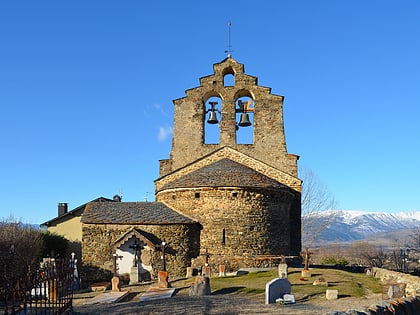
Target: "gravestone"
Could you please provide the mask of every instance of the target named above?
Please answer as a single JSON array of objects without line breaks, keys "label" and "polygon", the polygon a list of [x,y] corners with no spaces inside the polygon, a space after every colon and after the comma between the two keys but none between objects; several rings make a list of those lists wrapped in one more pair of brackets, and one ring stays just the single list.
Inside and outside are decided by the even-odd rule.
[{"label": "gravestone", "polygon": [[276,299],[281,298],[286,294],[290,294],[291,292],[291,284],[286,278],[280,279],[282,278],[275,278],[266,284],[265,293],[265,304],[269,304],[276,303]]},{"label": "gravestone", "polygon": [[225,265],[220,265],[219,268],[219,277],[223,277],[227,275],[226,274]]},{"label": "gravestone", "polygon": [[138,284],[141,280],[141,277],[140,270],[138,266],[135,266],[131,267],[130,277],[130,281],[129,283],[130,285],[134,284]]},{"label": "gravestone", "polygon": [[112,286],[112,291],[116,292],[120,292],[121,291],[120,286],[120,280],[118,276],[114,276],[111,280]]},{"label": "gravestone", "polygon": [[191,267],[187,267],[186,276],[186,278],[189,278],[193,276],[193,268]]},{"label": "gravestone", "polygon": [[338,290],[326,290],[326,299],[329,300],[338,299]]},{"label": "gravestone", "polygon": [[280,263],[278,267],[279,277],[280,278],[287,278],[288,274],[288,265],[285,263]]},{"label": "gravestone", "polygon": [[204,272],[204,276],[209,277],[211,276],[211,267],[209,265],[205,265]]},{"label": "gravestone", "polygon": [[168,272],[164,271],[159,271],[158,274],[158,287],[161,288],[168,288],[169,284],[168,283]]},{"label": "gravestone", "polygon": [[198,276],[195,278],[195,282],[191,285],[190,289],[189,296],[202,296],[211,295],[210,280],[210,278],[205,276]]}]

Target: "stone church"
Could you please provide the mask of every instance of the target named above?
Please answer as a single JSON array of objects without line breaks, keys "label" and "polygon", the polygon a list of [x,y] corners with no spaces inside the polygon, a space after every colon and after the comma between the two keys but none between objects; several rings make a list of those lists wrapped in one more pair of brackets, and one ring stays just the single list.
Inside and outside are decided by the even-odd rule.
[{"label": "stone church", "polygon": [[[283,120],[283,96],[272,94],[270,88],[258,85],[257,78],[244,73],[244,66],[230,56],[213,66],[213,74],[200,78],[199,86],[186,90],[185,97],[174,100],[174,122],[172,148],[168,159],[161,160],[159,178],[155,180],[155,202],[122,202],[117,196],[113,199],[99,198],[71,211],[61,211],[58,217],[45,223],[49,230],[63,234],[65,221],[76,220],[72,229],[77,230],[84,267],[112,270],[112,254],[122,257],[119,263],[120,273],[128,271],[136,258],[146,277],[154,277],[161,267],[162,251],[164,244],[166,249],[165,262],[170,275],[185,276],[186,268],[190,266],[199,268],[206,260],[215,271],[220,263],[233,270],[242,267],[259,266],[268,259],[282,255],[298,255],[301,248],[301,181],[297,176],[297,164],[298,156],[287,152]],[[133,244],[141,244],[140,255],[134,255]]]}]

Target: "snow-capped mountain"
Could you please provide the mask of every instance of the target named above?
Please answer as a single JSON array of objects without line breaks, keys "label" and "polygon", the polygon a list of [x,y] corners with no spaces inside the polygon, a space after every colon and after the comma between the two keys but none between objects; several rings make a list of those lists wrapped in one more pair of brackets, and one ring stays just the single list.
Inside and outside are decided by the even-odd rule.
[{"label": "snow-capped mountain", "polygon": [[[420,211],[397,213],[366,212],[360,211],[337,210],[332,212],[322,212],[316,215],[316,224],[320,225],[327,220],[329,222],[319,235],[315,239],[315,243],[319,244],[327,242],[348,242],[352,241],[372,238],[379,233],[390,232],[400,230],[412,230],[420,227]],[[304,216],[303,221],[308,220]]]}]

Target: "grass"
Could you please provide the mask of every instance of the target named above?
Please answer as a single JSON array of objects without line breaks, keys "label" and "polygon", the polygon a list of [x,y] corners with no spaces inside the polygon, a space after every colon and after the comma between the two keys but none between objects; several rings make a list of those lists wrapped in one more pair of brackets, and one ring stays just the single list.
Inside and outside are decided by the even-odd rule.
[{"label": "grass", "polygon": [[[314,286],[313,282],[321,276],[328,282],[328,289],[338,289],[340,297],[362,297],[370,293],[381,293],[381,286],[380,282],[370,276],[360,273],[353,273],[341,270],[333,269],[311,269],[312,277],[301,280],[301,269],[293,268],[289,268],[288,280],[292,283],[292,293],[301,297],[325,297],[326,286]],[[264,296],[266,283],[278,276],[278,269],[254,272],[237,276],[217,277],[212,277],[210,283],[213,294],[245,294],[251,297]],[[180,286],[189,287],[194,280],[191,278],[179,281],[173,286]]]}]

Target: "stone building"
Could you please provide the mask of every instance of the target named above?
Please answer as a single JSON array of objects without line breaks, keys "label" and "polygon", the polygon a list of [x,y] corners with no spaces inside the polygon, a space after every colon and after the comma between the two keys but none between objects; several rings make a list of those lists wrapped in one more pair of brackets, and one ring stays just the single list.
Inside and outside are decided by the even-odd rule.
[{"label": "stone building", "polygon": [[[212,255],[212,262],[228,263],[231,267],[251,266],[256,265],[266,256],[285,255],[298,255],[301,248],[301,180],[297,178],[297,155],[289,154],[286,148],[282,109],[284,96],[271,94],[271,89],[257,85],[257,78],[244,73],[244,66],[230,56],[214,66],[214,74],[200,78],[200,86],[187,90],[185,97],[174,100],[174,123],[172,147],[169,159],[160,161],[160,178],[155,181],[155,194],[156,200],[197,221],[203,226],[200,239],[201,252],[206,248]],[[216,125],[217,138],[208,140],[207,135],[209,125]],[[240,133],[247,129],[252,137],[245,143],[240,142]]]},{"label": "stone building", "polygon": [[[139,268],[145,277],[154,277],[160,268],[163,242],[167,243],[166,268],[172,276],[185,276],[187,266],[201,267],[206,259],[203,255],[206,251],[210,256],[209,265],[215,269],[221,263],[232,269],[243,267],[260,266],[265,259],[282,255],[298,255],[301,248],[301,181],[297,176],[297,155],[287,153],[283,122],[283,96],[272,94],[270,88],[257,85],[257,78],[244,73],[244,66],[230,56],[213,66],[214,74],[200,78],[200,85],[186,91],[185,97],[174,100],[174,123],[172,145],[169,159],[161,160],[159,178],[155,180],[155,202],[122,202],[118,195],[113,199],[99,198],[69,212],[77,215],[77,219],[72,215],[60,213],[58,217],[45,223],[49,230],[66,235],[70,220],[76,220],[76,233],[81,246],[83,263],[88,278],[99,278],[96,273],[113,269],[112,254],[121,256],[120,273],[129,272],[134,260],[138,259]],[[141,244],[141,249],[137,256],[132,249],[134,244]]]}]

